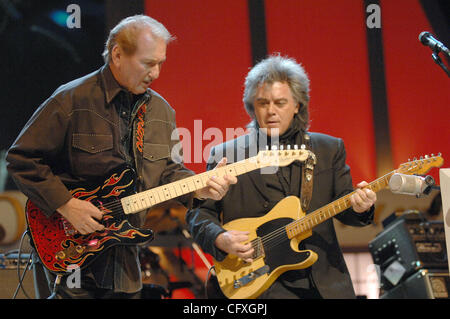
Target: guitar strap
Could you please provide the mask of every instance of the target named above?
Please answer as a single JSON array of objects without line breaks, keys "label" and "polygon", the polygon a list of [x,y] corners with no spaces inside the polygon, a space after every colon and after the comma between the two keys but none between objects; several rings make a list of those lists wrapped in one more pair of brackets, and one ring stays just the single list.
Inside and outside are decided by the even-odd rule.
[{"label": "guitar strap", "polygon": [[143,97],[137,102],[134,108],[132,115],[132,137],[133,145],[132,150],[134,158],[135,163],[135,167],[139,182],[138,185],[139,191],[141,191],[140,187],[142,186],[141,174],[142,170],[143,162],[144,132],[145,128],[145,116],[150,107],[151,95],[148,89]]},{"label": "guitar strap", "polygon": [[[302,175],[301,190],[300,194],[302,210],[306,213],[309,207],[312,195],[313,185],[313,174],[314,166],[316,163],[316,159],[313,153],[311,154],[302,166]],[[303,137],[305,143],[301,147],[309,150],[312,152],[311,142],[311,138],[309,134],[305,132]]]}]

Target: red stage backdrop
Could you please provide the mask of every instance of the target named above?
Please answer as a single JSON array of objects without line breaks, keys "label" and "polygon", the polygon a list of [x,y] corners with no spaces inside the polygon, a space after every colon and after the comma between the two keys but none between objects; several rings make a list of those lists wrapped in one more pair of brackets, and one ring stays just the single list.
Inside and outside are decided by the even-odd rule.
[{"label": "red stage backdrop", "polygon": [[[178,38],[168,46],[167,59],[160,77],[154,84],[153,88],[162,94],[176,111],[178,127],[182,136],[186,166],[199,173],[204,171],[211,146],[226,141],[226,128],[240,128],[244,130],[249,118],[242,106],[243,80],[251,64],[251,55],[249,39],[249,29],[247,1],[166,1],[146,1],[146,12],[166,25],[170,32]],[[216,132],[213,128],[219,128],[222,136],[211,135]],[[190,136],[185,134],[189,130]]]},{"label": "red stage backdrop", "polygon": [[[381,2],[383,11],[383,29],[386,70],[387,91],[389,107],[390,126],[393,162],[397,165],[409,158],[426,154],[442,152],[444,159],[444,167],[450,167],[450,80],[444,72],[431,58],[432,49],[419,44],[418,35],[423,31],[433,31],[424,13],[419,1],[400,0],[394,1],[385,0]],[[430,173],[438,181],[438,169],[433,169]],[[440,39],[448,45],[448,39]]]},{"label": "red stage backdrop", "polygon": [[[167,59],[160,77],[152,87],[162,94],[176,110],[178,127],[188,129],[181,130],[185,152],[186,165],[197,172],[204,171],[206,158],[211,146],[234,137],[227,128],[233,129],[232,133],[241,134],[249,120],[243,108],[242,99],[244,77],[252,64],[247,0],[225,1],[218,0],[192,1],[146,0],[146,13],[164,23],[178,39],[169,45]],[[377,170],[366,33],[366,9],[363,1],[347,0],[334,1],[320,0],[265,0],[265,9],[268,53],[276,52],[293,57],[304,66],[311,79],[311,131],[318,131],[343,138],[347,149],[348,160],[355,184],[361,180],[371,181],[377,177]],[[426,154],[442,152],[444,159],[450,156],[449,148],[450,132],[447,108],[450,102],[449,79],[431,59],[431,50],[421,45],[418,39],[419,32],[426,30],[432,32],[419,1],[397,0],[393,1],[380,1],[383,39],[391,150],[393,169],[409,158]],[[432,174],[437,180],[438,174],[436,170]],[[220,129],[220,135],[211,127]]]}]

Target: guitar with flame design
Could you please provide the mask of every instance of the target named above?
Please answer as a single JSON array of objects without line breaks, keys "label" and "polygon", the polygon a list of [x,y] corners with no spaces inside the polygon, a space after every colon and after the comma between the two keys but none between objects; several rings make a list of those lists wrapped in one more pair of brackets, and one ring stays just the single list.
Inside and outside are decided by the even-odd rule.
[{"label": "guitar with flame design", "polygon": [[[222,226],[227,230],[249,231],[249,241],[254,249],[251,263],[245,262],[236,256],[230,254],[221,262],[214,260],[215,270],[219,286],[226,297],[232,299],[247,299],[256,298],[264,292],[280,275],[289,270],[302,269],[312,266],[318,258],[317,254],[311,250],[299,250],[299,243],[312,235],[312,228],[340,213],[351,206],[350,197],[356,192],[352,192],[329,204],[306,215],[302,210],[299,198],[292,196],[287,197],[280,201],[272,210],[262,217],[236,219]],[[388,186],[390,177],[395,173],[423,175],[432,168],[441,166],[444,162],[440,154],[438,156],[434,156],[401,164],[399,168],[370,183],[367,187],[376,192]]]},{"label": "guitar with flame design", "polygon": [[55,211],[49,218],[30,200],[26,205],[26,217],[33,244],[44,266],[55,274],[63,275],[68,272],[68,267],[76,266],[81,269],[87,266],[100,254],[109,248],[116,245],[135,245],[147,243],[153,239],[154,235],[152,230],[133,227],[127,220],[127,215],[138,213],[158,204],[203,188],[210,177],[228,175],[237,176],[257,169],[274,166],[286,166],[296,160],[303,161],[315,155],[309,151],[300,149],[273,151],[275,150],[260,151],[256,156],[171,183],[138,193],[135,192],[135,171],[127,166],[120,167],[98,181],[73,187],[67,186],[73,197],[91,202],[104,213],[101,223],[105,226],[104,230],[85,235],[80,234],[64,217]]}]

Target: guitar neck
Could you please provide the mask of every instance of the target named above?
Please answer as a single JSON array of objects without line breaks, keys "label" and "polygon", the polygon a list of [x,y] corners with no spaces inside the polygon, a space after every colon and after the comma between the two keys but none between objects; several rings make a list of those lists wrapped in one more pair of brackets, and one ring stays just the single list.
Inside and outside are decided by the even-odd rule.
[{"label": "guitar neck", "polygon": [[121,200],[125,214],[133,214],[144,210],[158,204],[172,199],[198,190],[207,186],[206,182],[213,176],[222,177],[225,175],[237,176],[259,168],[262,166],[255,156],[254,157],[235,163],[229,164],[225,166],[189,177],[184,179],[151,189],[143,192],[125,197]]},{"label": "guitar neck", "polygon": [[[302,218],[291,223],[286,226],[286,230],[287,234],[290,239],[299,235],[302,233],[310,230],[314,227],[347,209],[351,206],[350,198],[356,191],[350,193],[308,214]],[[368,188],[375,192],[377,192],[387,187],[389,183],[390,177],[396,172],[395,170],[370,183],[370,184],[364,188]]]}]

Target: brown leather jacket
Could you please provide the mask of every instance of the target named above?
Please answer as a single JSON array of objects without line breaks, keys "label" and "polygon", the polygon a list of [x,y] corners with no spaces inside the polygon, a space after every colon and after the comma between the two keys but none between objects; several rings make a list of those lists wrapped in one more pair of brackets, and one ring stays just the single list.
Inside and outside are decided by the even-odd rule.
[{"label": "brown leather jacket", "polygon": [[137,149],[138,138],[137,129],[138,123],[137,110],[131,113],[129,109],[120,105],[120,92],[125,95],[125,91],[120,87],[113,77],[109,67],[105,66],[93,73],[64,85],[57,89],[52,96],[43,103],[28,122],[9,150],[7,156],[8,170],[21,191],[46,213],[50,215],[59,207],[69,200],[71,196],[64,184],[85,181],[92,177],[104,176],[112,169],[132,159],[126,150],[128,143],[127,138],[129,122],[133,125],[132,150],[134,154],[139,186],[140,190],[148,189],[193,175],[183,165],[173,161],[171,157],[172,147],[179,142],[178,137],[172,134],[176,127],[175,112],[163,98],[154,91],[149,90],[150,101],[145,113],[143,148],[142,154]]}]

